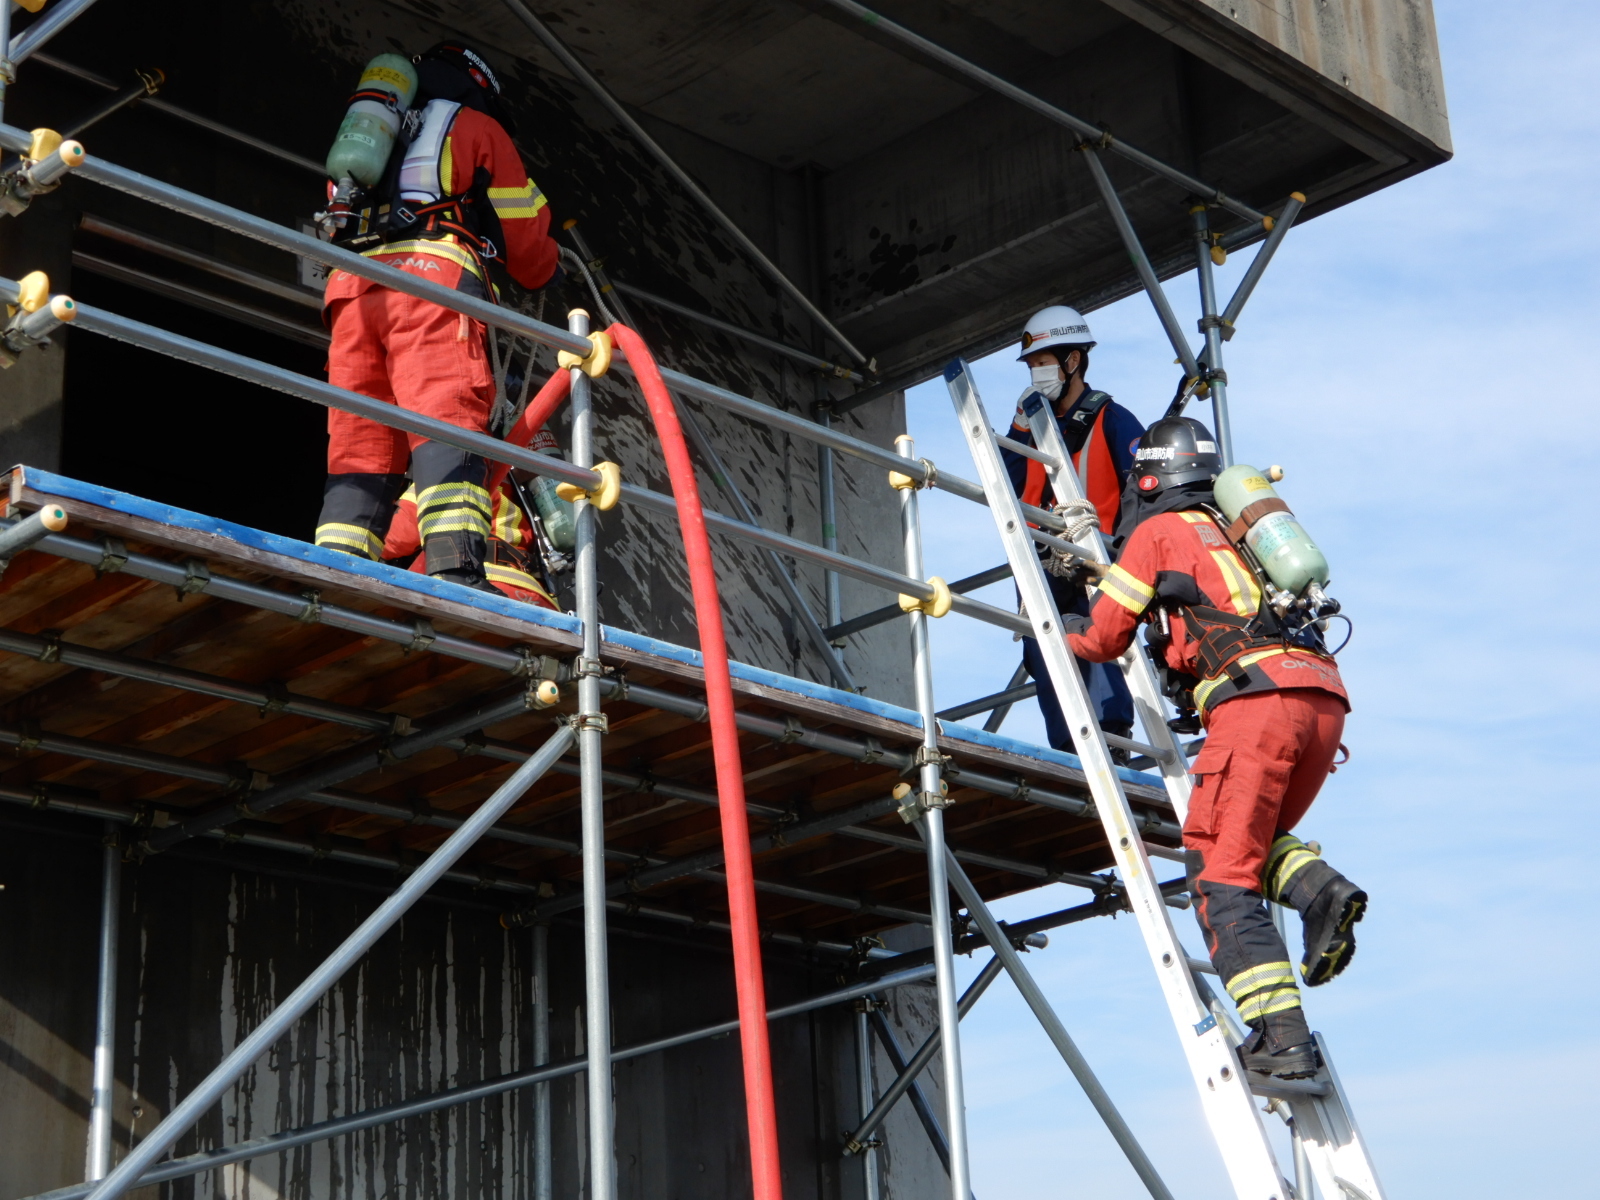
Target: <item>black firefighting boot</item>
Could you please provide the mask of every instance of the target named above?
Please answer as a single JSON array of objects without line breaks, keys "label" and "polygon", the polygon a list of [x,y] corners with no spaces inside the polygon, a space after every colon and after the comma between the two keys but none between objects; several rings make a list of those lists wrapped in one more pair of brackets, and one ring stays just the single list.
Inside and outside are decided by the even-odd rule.
[{"label": "black firefighting boot", "polygon": [[[1133,730],[1132,722],[1108,721],[1100,721],[1101,728],[1104,733],[1125,738],[1131,738]],[[1119,766],[1128,766],[1132,757],[1132,752],[1125,748],[1108,745],[1110,756],[1113,763]]]},{"label": "black firefighting boot", "polygon": [[1273,843],[1263,875],[1263,890],[1268,898],[1294,908],[1301,917],[1304,935],[1304,952],[1300,970],[1306,986],[1315,987],[1328,982],[1343,971],[1355,953],[1354,925],[1362,919],[1369,898],[1366,893],[1323,861],[1318,852],[1290,833],[1280,833]]},{"label": "black firefighting boot", "polygon": [[1314,1076],[1323,1063],[1300,1006],[1296,1007],[1266,1015],[1250,1024],[1251,1033],[1239,1048],[1240,1065],[1247,1071],[1288,1079],[1302,1079]]}]

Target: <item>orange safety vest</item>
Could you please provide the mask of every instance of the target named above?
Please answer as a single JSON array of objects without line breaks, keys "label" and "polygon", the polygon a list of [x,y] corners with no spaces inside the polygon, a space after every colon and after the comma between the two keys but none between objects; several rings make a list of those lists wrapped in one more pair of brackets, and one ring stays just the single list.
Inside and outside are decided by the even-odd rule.
[{"label": "orange safety vest", "polygon": [[[1084,494],[1093,504],[1099,516],[1102,534],[1110,535],[1115,528],[1120,508],[1121,484],[1110,450],[1104,427],[1107,415],[1111,406],[1109,402],[1102,406],[1081,449],[1073,458],[1073,467],[1084,483]],[[1027,460],[1025,484],[1021,498],[1024,503],[1041,508],[1048,481],[1043,464],[1031,458]],[[1082,467],[1086,455],[1088,468]]]}]

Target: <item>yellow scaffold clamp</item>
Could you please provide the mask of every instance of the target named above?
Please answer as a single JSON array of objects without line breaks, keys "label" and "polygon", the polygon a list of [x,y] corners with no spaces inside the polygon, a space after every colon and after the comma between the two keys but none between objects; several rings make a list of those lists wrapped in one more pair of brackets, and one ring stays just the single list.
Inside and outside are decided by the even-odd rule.
[{"label": "yellow scaffold clamp", "polygon": [[923,599],[902,593],[898,597],[899,608],[905,612],[921,611],[928,616],[936,618],[945,616],[952,607],[953,597],[950,587],[943,578],[935,576],[926,581],[934,592],[933,598]]},{"label": "yellow scaffold clamp", "polygon": [[563,369],[579,368],[591,378],[600,378],[606,374],[612,362],[613,345],[610,335],[602,329],[586,336],[592,347],[587,357],[570,351],[558,351],[558,365]]},{"label": "yellow scaffold clamp", "polygon": [[562,482],[558,484],[556,490],[559,498],[571,502],[583,497],[599,511],[607,511],[616,505],[620,496],[621,478],[620,466],[613,462],[602,462],[590,468],[601,477],[601,484],[592,491],[586,490],[575,484]]}]

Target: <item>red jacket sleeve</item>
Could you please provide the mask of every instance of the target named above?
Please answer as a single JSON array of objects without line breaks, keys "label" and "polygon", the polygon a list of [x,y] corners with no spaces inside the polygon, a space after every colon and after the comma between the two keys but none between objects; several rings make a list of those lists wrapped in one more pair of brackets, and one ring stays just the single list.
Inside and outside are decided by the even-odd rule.
[{"label": "red jacket sleeve", "polygon": [[498,122],[474,109],[462,108],[454,122],[444,153],[450,169],[441,169],[441,176],[449,175],[448,190],[453,196],[471,189],[480,166],[488,172],[487,196],[500,222],[505,244],[502,248],[509,273],[520,284],[532,290],[544,286],[554,274],[559,258],[558,246],[549,234],[551,215],[545,197],[528,175],[513,141]]},{"label": "red jacket sleeve", "polygon": [[1147,522],[1134,531],[1118,561],[1103,578],[1094,596],[1088,617],[1068,623],[1067,645],[1078,658],[1093,662],[1109,662],[1126,651],[1134,637],[1141,618],[1155,596],[1158,549],[1155,523]]}]

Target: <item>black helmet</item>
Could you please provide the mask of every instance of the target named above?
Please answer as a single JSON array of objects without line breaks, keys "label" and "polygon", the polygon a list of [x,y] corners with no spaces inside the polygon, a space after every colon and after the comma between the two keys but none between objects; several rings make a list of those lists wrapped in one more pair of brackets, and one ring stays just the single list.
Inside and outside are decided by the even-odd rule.
[{"label": "black helmet", "polygon": [[483,56],[460,42],[451,40],[439,43],[415,58],[419,79],[419,100],[440,99],[454,101],[492,116],[510,131],[511,123],[504,108],[500,81]]},{"label": "black helmet", "polygon": [[1153,496],[1169,489],[1200,482],[1211,483],[1224,468],[1213,435],[1201,422],[1188,417],[1165,417],[1151,426],[1140,439],[1131,474],[1135,489],[1140,495]]}]

